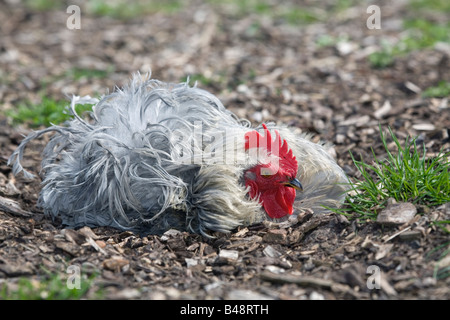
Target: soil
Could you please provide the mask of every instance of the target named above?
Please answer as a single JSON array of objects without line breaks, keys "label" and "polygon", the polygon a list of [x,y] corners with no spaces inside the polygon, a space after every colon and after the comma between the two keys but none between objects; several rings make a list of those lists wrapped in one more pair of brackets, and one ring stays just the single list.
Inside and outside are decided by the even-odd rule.
[{"label": "soil", "polygon": [[[169,82],[179,82],[183,77],[200,75],[198,85],[218,96],[227,108],[255,123],[274,121],[291,125],[296,130],[315,133],[315,140],[331,141],[336,159],[350,177],[359,176],[348,151],[368,161],[372,158],[372,147],[377,155],[383,155],[378,126],[391,127],[399,139],[417,135],[430,154],[450,150],[450,113],[447,98],[422,98],[421,91],[443,80],[450,81],[450,51],[448,43],[396,57],[393,66],[382,69],[373,68],[366,57],[380,47],[381,39],[395,39],[403,32],[401,20],[412,15],[404,2],[380,2],[382,13],[382,30],[366,29],[366,5],[355,5],[330,17],[326,22],[310,24],[288,24],[283,19],[259,14],[240,15],[228,7],[192,1],[181,10],[173,13],[153,13],[127,20],[84,14],[82,5],[81,30],[71,30],[66,27],[67,14],[65,8],[38,12],[17,1],[0,2],[0,130],[0,195],[2,204],[11,199],[18,207],[0,208],[0,286],[6,285],[10,291],[16,290],[20,278],[43,280],[50,274],[58,274],[64,282],[70,275],[69,266],[80,267],[82,279],[94,277],[84,297],[95,299],[100,288],[105,299],[450,299],[450,277],[436,277],[450,262],[443,254],[449,247],[449,235],[432,221],[450,220],[450,204],[434,207],[417,206],[418,214],[404,225],[390,226],[371,221],[361,221],[334,214],[315,215],[307,208],[294,220],[279,224],[269,222],[240,228],[229,234],[217,234],[211,239],[196,235],[172,230],[161,236],[152,235],[142,236],[109,228],[64,229],[58,223],[45,217],[36,205],[41,179],[26,181],[20,176],[14,177],[6,161],[29,130],[27,125],[14,127],[4,113],[22,101],[39,102],[43,95],[59,100],[69,95],[101,95],[128,81],[132,72],[152,72],[152,77]],[[22,163],[39,176],[40,153],[48,138],[44,137],[30,146]],[[93,69],[105,72],[107,76],[74,77],[74,70]],[[341,41],[319,46],[318,40],[325,35]],[[435,13],[432,19],[445,21],[446,16]],[[322,10],[327,10],[329,2],[324,1]]]}]

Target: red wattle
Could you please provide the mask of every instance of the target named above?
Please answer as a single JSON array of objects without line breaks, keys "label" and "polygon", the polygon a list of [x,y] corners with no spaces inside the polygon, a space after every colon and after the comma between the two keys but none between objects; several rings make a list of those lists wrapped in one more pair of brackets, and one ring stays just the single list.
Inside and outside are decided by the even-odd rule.
[{"label": "red wattle", "polygon": [[264,208],[268,215],[272,218],[281,218],[288,214],[293,214],[293,205],[295,198],[296,193],[294,189],[285,187],[277,190],[273,190],[267,191],[261,194],[261,200]]}]

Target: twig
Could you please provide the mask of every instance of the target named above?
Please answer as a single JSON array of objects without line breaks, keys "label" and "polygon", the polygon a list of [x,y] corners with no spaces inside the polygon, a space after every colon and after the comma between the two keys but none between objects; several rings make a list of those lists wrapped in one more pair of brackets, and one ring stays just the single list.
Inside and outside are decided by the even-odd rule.
[{"label": "twig", "polygon": [[412,228],[410,227],[412,226],[410,226],[406,227],[407,228],[401,230],[384,240],[384,242],[388,242],[389,241],[406,231]]},{"label": "twig", "polygon": [[335,282],[329,280],[318,278],[306,276],[295,276],[291,275],[275,274],[271,272],[262,272],[260,276],[262,279],[270,282],[283,283],[293,283],[302,286],[312,286],[327,289],[331,289]]},{"label": "twig", "polygon": [[13,200],[0,196],[0,210],[13,215],[13,216],[24,217],[22,218],[27,218],[32,216],[32,213],[27,211],[23,210],[17,202]]}]

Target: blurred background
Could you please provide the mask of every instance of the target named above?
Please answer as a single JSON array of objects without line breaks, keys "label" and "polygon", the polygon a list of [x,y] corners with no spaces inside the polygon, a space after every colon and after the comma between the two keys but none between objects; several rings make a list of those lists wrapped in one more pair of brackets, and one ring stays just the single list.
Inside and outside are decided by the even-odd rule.
[{"label": "blurred background", "polygon": [[[152,72],[152,77],[168,82],[190,81],[218,96],[227,108],[257,124],[267,121],[281,122],[316,134],[316,138],[333,142],[341,162],[348,159],[348,149],[355,148],[365,153],[378,137],[378,123],[391,126],[402,135],[422,135],[432,149],[448,146],[449,111],[447,100],[450,90],[450,2],[444,0],[358,1],[354,0],[296,1],[253,0],[249,1],[232,0],[105,1],[4,0],[0,5],[0,113],[5,119],[1,125],[35,127],[65,120],[62,111],[71,94],[100,96],[125,84],[133,72]],[[369,29],[368,24],[378,22],[368,9],[373,4],[379,8],[379,28]],[[72,4],[79,8],[78,21],[75,11],[67,10]]]}]

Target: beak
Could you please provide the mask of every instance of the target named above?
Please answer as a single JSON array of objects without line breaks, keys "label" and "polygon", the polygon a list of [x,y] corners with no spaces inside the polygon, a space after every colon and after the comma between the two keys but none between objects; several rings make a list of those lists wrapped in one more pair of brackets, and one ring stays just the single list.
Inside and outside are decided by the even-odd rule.
[{"label": "beak", "polygon": [[294,188],[296,190],[303,191],[303,188],[299,180],[295,178],[292,180],[288,181],[284,183],[283,184],[288,187]]}]

